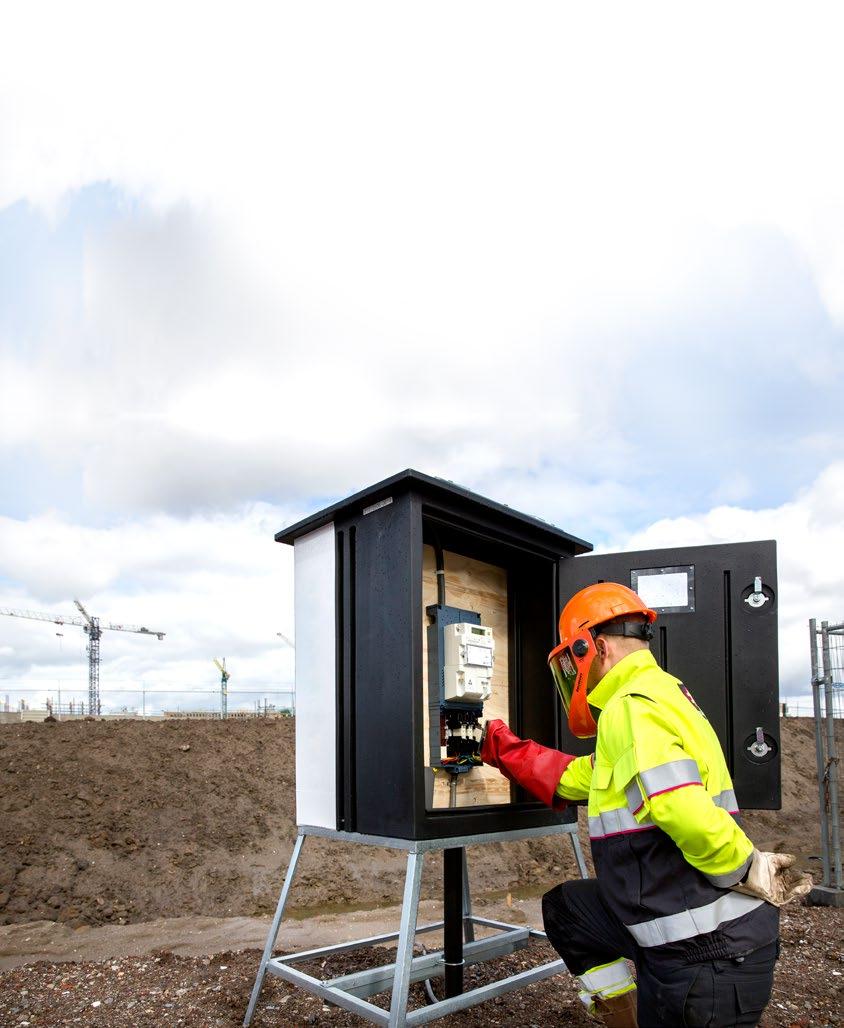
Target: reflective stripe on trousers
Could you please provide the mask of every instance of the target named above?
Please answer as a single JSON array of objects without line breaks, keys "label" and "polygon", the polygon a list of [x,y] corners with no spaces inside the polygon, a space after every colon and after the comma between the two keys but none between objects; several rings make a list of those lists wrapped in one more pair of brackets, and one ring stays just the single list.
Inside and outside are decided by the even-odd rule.
[{"label": "reflective stripe on trousers", "polygon": [[738,893],[730,892],[703,906],[656,918],[636,924],[626,924],[625,926],[639,945],[646,948],[679,941],[712,932],[723,923],[741,917],[763,904],[764,900]]},{"label": "reflective stripe on trousers", "polygon": [[582,974],[577,976],[585,991],[591,994],[599,994],[604,995],[632,984],[632,978],[625,959],[620,959],[613,962],[596,967]]}]

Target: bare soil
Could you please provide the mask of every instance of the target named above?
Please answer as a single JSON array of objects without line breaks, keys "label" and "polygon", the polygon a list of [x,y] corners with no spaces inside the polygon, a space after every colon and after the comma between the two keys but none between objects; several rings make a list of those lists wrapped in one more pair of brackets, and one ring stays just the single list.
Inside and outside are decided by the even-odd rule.
[{"label": "bare soil", "polygon": [[[246,721],[100,722],[28,723],[0,726],[0,925],[46,919],[77,926],[136,922],[183,915],[250,916],[272,912],[295,839],[294,725],[291,719],[258,719]],[[404,885],[405,856],[382,848],[339,845],[311,837],[307,843],[291,899],[291,914],[395,903]],[[473,887],[479,892],[541,888],[577,873],[569,846],[552,840],[486,846],[471,863]],[[440,895],[439,870],[431,860],[422,895]]]},{"label": "bare soil", "polygon": [[[0,1025],[240,1025],[259,959],[262,924],[247,919],[272,913],[295,837],[293,724],[289,719],[244,722],[78,722],[0,726],[0,926],[0,962],[6,946],[13,966],[0,974]],[[346,846],[308,839],[284,928],[293,949],[370,934],[350,923],[400,899],[404,875],[404,856],[377,848]],[[841,911],[795,907],[783,913],[783,949],[773,998],[763,1025],[801,1027],[842,1024],[840,984],[844,970]],[[507,905],[507,920],[535,923],[536,897],[556,882],[577,874],[566,842],[543,840],[469,850],[472,889],[480,907]],[[745,826],[759,848],[796,852],[804,866],[818,872],[818,825],[813,728],[809,720],[783,721],[783,810],[747,813]],[[449,1023],[470,1026],[588,1024],[571,981],[565,975],[452,1017]],[[272,979],[266,983],[255,1025],[362,1025],[362,1020]],[[553,957],[545,944],[536,942],[529,950],[467,971],[467,987]],[[388,952],[344,954],[316,971],[321,977],[390,961]],[[441,894],[439,861],[431,859],[423,890],[430,900]],[[413,987],[412,1005],[426,1002],[421,987]],[[31,962],[39,956],[71,963]],[[306,928],[321,937],[301,941]]]}]

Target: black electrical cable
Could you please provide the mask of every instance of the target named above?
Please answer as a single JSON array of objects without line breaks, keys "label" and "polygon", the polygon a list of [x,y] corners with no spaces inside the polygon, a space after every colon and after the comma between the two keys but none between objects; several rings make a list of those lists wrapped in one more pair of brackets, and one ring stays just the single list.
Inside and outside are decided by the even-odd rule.
[{"label": "black electrical cable", "polygon": [[[425,990],[428,1000],[429,1005],[440,1001],[434,992],[433,989],[430,978],[425,978]],[[428,955],[428,950],[422,942],[416,944],[422,951],[424,955]]]},{"label": "black electrical cable", "polygon": [[445,580],[444,557],[442,545],[436,529],[431,529],[431,540],[435,555],[435,559],[437,582],[437,604],[442,607],[446,606],[446,593]]}]

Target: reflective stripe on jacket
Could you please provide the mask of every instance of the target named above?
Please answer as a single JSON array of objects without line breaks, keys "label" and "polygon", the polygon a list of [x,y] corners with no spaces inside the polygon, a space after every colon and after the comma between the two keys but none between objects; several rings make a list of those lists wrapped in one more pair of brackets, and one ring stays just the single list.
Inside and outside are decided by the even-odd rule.
[{"label": "reflective stripe on jacket", "polygon": [[774,941],[778,931],[778,911],[763,901],[731,891],[749,867],[753,846],[738,823],[738,806],[718,736],[681,682],[660,669],[649,650],[641,649],[620,660],[589,695],[590,704],[599,710],[595,755],[574,760],[563,774],[556,792],[567,799],[588,799],[589,830],[595,869],[607,902],[641,947],[686,943],[705,949],[700,959],[737,955]]}]

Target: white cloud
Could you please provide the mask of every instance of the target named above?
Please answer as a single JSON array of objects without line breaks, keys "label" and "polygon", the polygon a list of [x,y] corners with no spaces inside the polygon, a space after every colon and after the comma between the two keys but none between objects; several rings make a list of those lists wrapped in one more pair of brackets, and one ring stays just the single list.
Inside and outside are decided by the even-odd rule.
[{"label": "white cloud", "polygon": [[[55,230],[86,216],[68,191],[109,181],[118,210],[107,224],[85,222],[62,283],[80,303],[40,296],[31,306],[51,312],[36,339],[0,334],[0,452],[23,452],[79,471],[83,499],[99,509],[175,511],[346,490],[410,464],[496,489],[550,472],[570,493],[623,497],[627,510],[652,492],[646,476],[670,478],[679,455],[693,449],[711,466],[712,454],[694,438],[694,422],[708,419],[713,453],[765,420],[752,406],[779,406],[779,393],[764,384],[774,366],[796,397],[829,387],[841,343],[844,182],[844,144],[835,129],[842,83],[834,9],[804,4],[798,24],[784,7],[711,5],[703,17],[672,5],[581,11],[540,3],[526,12],[491,3],[426,7],[246,4],[235,18],[201,5],[148,4],[127,35],[121,13],[107,3],[18,5],[0,41],[0,205],[25,198],[50,213]],[[753,453],[699,470],[700,490],[690,501],[759,503],[764,463]],[[827,430],[816,402],[814,419],[792,434],[796,469],[806,434],[826,447],[804,474],[785,481],[784,493],[840,453],[841,433]],[[782,440],[774,434],[770,461],[783,465]],[[589,523],[612,531],[612,511]]]},{"label": "white cloud", "polygon": [[[212,658],[227,656],[231,664],[233,704],[290,687],[293,677],[293,655],[275,633],[294,634],[292,599],[292,551],[275,543],[272,535],[298,515],[294,511],[257,503],[232,516],[199,515],[183,520],[158,516],[101,529],[80,526],[52,514],[21,521],[0,517],[0,567],[8,584],[3,593],[3,607],[79,616],[71,598],[78,596],[92,615],[100,617],[102,623],[140,625],[167,633],[163,641],[117,631],[104,632],[102,642],[102,694],[108,706],[117,705],[124,689],[140,690],[142,680],[152,690],[149,703],[161,704],[161,690],[208,689],[213,698],[218,678]],[[85,692],[84,633],[78,628],[3,616],[0,626],[5,651],[0,670],[0,694],[41,681],[44,689],[55,689],[58,680]],[[130,702],[141,702],[140,692]]]},{"label": "white cloud", "polygon": [[[249,630],[251,592],[275,615],[275,575],[263,574],[256,498],[293,510],[311,496],[336,497],[409,465],[458,481],[601,543],[665,515],[658,532],[706,536],[780,533],[784,641],[801,605],[832,608],[841,583],[801,566],[799,536],[815,560],[838,539],[823,481],[787,504],[825,466],[833,486],[844,439],[840,355],[844,314],[844,142],[837,128],[843,84],[839,5],[742,5],[711,4],[704,13],[671,4],[601,6],[600,12],[551,4],[347,5],[243,4],[237,11],[152,2],[126,27],[125,10],[106,3],[16,5],[0,35],[0,261],[29,278],[0,291],[0,469],[8,518],[0,522],[0,556],[22,606],[66,602],[77,591],[114,619],[165,621],[169,666],[192,681],[223,643],[260,654],[266,628]],[[147,641],[115,638],[108,648],[130,661],[157,661]],[[2,235],[4,207],[22,200],[23,237]],[[219,561],[237,550],[237,568]]]},{"label": "white cloud", "polygon": [[[0,360],[0,455],[35,454],[48,465],[76,471],[84,500],[100,510],[128,514],[140,510],[182,513],[209,508],[233,509],[257,496],[282,501],[307,495],[339,495],[410,465],[504,496],[547,494],[536,510],[552,520],[578,514],[584,535],[616,530],[619,511],[639,525],[664,497],[671,513],[685,494],[689,450],[698,463],[685,507],[721,500],[750,502],[785,495],[842,452],[835,353],[842,340],[818,311],[817,293],[800,260],[782,237],[710,240],[690,284],[648,309],[643,298],[607,317],[600,309],[574,329],[565,320],[509,340],[480,330],[456,342],[445,311],[443,330],[426,341],[413,324],[381,324],[376,314],[351,307],[315,309],[301,296],[272,296],[227,254],[223,230],[183,208],[160,215],[142,206],[88,234],[84,258],[84,304],[79,318],[54,319],[34,344],[11,346]],[[741,276],[722,272],[725,256],[744,264]]]},{"label": "white cloud", "polygon": [[[842,19],[837,5],[803,4],[799,20],[784,4],[709,5],[705,15],[672,5],[612,5],[593,12],[540,3],[517,13],[508,5],[467,3],[419,10],[380,4],[243,4],[236,20],[205,5],[149,3],[127,34],[123,13],[106,4],[32,4],[20,6],[8,18],[0,56],[5,103],[0,116],[1,204],[25,196],[54,208],[66,190],[106,178],[165,207],[186,199],[236,225],[257,269],[320,300],[331,297],[416,324],[424,338],[441,328],[443,312],[458,334],[514,331],[564,310],[583,313],[603,299],[650,293],[675,274],[678,241],[694,245],[698,227],[723,231],[745,224],[771,225],[796,239],[815,267],[829,310],[844,318],[842,282],[842,142],[836,130],[842,74],[837,45]],[[494,283],[507,281],[509,295],[504,299]]]}]

